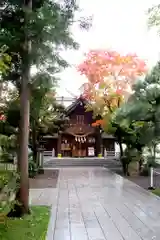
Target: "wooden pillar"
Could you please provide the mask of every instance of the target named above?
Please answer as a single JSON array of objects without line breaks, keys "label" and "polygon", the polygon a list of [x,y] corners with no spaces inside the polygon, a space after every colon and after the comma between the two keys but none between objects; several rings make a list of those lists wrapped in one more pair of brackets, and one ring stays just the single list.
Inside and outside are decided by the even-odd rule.
[{"label": "wooden pillar", "polygon": [[61,157],[61,153],[62,155],[61,150],[61,144],[62,134],[60,131],[58,135],[57,148],[57,157]]},{"label": "wooden pillar", "polygon": [[96,129],[96,156],[100,156],[98,155],[102,154],[101,151],[102,140],[101,136],[100,129],[98,126]]},{"label": "wooden pillar", "polygon": [[100,153],[99,153],[101,156],[102,158],[103,154],[103,144],[102,135],[101,131],[103,131],[99,129],[99,143],[100,147],[99,145],[100,151]]}]

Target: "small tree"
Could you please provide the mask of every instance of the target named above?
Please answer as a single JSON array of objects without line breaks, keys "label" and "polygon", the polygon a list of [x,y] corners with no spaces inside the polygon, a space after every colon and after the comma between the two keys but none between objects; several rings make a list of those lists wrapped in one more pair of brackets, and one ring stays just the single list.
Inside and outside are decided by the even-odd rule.
[{"label": "small tree", "polygon": [[155,160],[155,151],[157,143],[159,139],[160,133],[160,123],[159,119],[160,115],[159,106],[160,102],[159,85],[159,62],[153,69],[151,73],[147,75],[144,81],[139,81],[135,84],[133,88],[134,92],[126,104],[123,105],[116,113],[115,121],[125,132],[124,136],[122,133],[123,141],[127,144],[129,144],[139,152],[140,156],[142,156],[142,151],[145,146],[152,145],[154,150],[154,162]]}]

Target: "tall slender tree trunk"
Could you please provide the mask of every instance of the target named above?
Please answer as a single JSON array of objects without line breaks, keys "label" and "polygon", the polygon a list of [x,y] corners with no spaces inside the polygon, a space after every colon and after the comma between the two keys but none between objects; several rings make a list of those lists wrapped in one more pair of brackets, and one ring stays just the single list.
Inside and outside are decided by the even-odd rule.
[{"label": "tall slender tree trunk", "polygon": [[32,0],[24,0],[24,5],[25,27],[26,25],[24,34],[25,36],[23,48],[23,55],[22,59],[23,63],[23,68],[21,85],[20,104],[20,152],[19,156],[20,176],[20,185],[19,200],[22,207],[22,214],[29,213],[29,187],[28,166],[28,151],[29,129],[29,118],[30,108],[29,93],[30,71],[30,61],[31,43],[29,37],[28,31],[29,15],[32,10]]},{"label": "tall slender tree trunk", "polygon": [[31,43],[29,37],[28,31],[29,15],[32,10],[32,0],[24,0],[24,7],[25,29],[24,36],[23,53],[22,62],[23,60],[22,79],[21,84],[20,105],[20,151],[19,156],[20,184],[19,197],[19,201],[21,206],[22,214],[30,213],[29,212],[29,187],[28,166],[28,152],[29,130],[29,120],[30,108],[29,93],[30,71],[30,61]]},{"label": "tall slender tree trunk", "polygon": [[24,10],[24,40],[23,44],[22,67],[22,72],[20,92],[20,115],[19,138],[19,143],[18,166],[18,171],[20,175],[19,185],[19,189],[16,196],[16,200],[18,201],[18,204],[16,203],[13,210],[8,214],[8,217],[20,217],[24,215],[24,214],[28,214],[30,213],[29,208],[29,187],[28,164],[28,153],[29,131],[29,126],[30,104],[30,96],[29,92],[30,88],[29,89],[30,75],[30,63],[31,43],[29,37],[28,31],[29,15],[32,10],[32,0],[24,0],[23,8]]}]

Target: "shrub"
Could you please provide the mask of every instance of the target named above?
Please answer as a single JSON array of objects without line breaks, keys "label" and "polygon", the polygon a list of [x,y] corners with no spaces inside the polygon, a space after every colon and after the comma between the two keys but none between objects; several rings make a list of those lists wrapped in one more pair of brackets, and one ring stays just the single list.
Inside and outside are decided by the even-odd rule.
[{"label": "shrub", "polygon": [[3,187],[0,192],[0,213],[2,213],[7,214],[12,208],[15,202],[15,198],[16,192],[19,186],[18,181],[17,181],[19,177],[20,176],[16,173],[14,172],[13,171],[10,177],[10,178],[7,183],[5,182],[3,183],[6,183]]}]

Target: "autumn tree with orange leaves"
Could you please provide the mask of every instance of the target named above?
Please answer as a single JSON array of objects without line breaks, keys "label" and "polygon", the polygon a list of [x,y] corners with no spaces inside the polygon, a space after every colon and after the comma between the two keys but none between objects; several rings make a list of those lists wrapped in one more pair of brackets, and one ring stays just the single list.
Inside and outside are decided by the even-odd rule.
[{"label": "autumn tree with orange leaves", "polygon": [[79,72],[86,77],[86,82],[81,88],[82,93],[83,97],[89,100],[87,108],[88,111],[92,110],[95,116],[100,116],[101,119],[94,122],[93,126],[102,128],[108,133],[114,134],[120,147],[121,156],[123,156],[122,139],[122,130],[117,124],[113,123],[113,117],[116,110],[121,107],[124,101],[126,101],[132,92],[132,87],[136,80],[141,77],[144,77],[147,71],[147,67],[145,61],[141,60],[136,54],[128,54],[124,55],[119,53],[115,51],[99,50],[92,50],[87,53],[84,60],[78,67]]},{"label": "autumn tree with orange leaves", "polygon": [[101,125],[105,126],[106,124],[105,118],[107,118],[109,122],[109,117],[128,97],[132,91],[132,86],[135,82],[138,77],[144,76],[147,70],[146,64],[143,60],[139,59],[136,54],[129,54],[123,55],[115,51],[99,50],[90,50],[86,55],[84,62],[78,66],[78,71],[86,77],[87,81],[83,84],[81,88],[82,94],[86,99],[90,100],[90,105],[89,103],[88,109],[93,111],[95,115],[100,115],[104,121],[101,121],[101,124],[97,121],[97,125]]}]

